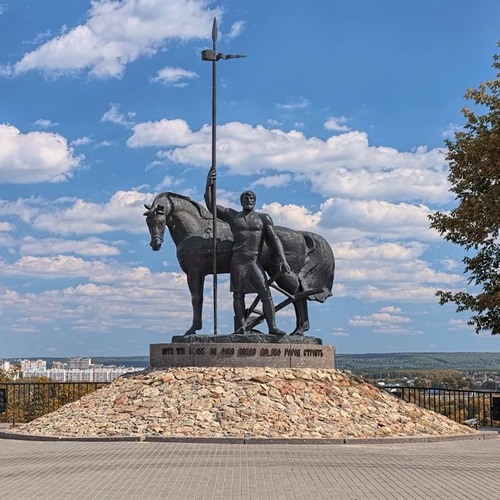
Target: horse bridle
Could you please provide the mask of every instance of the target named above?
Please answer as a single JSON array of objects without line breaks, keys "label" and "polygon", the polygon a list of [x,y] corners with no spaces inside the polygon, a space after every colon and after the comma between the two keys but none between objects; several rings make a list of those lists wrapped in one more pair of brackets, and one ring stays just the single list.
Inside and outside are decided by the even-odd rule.
[{"label": "horse bridle", "polygon": [[[152,238],[150,244],[154,250],[154,242],[158,243],[158,249],[160,248],[164,240],[164,236],[166,224],[165,206],[157,203],[155,207],[147,205],[144,205],[148,211],[144,214],[146,217],[146,221],[151,229],[150,222],[155,215],[163,216],[165,221],[165,226],[162,231],[160,235],[152,234]],[[169,205],[172,205],[171,201]],[[155,226],[152,227],[155,228]]]}]

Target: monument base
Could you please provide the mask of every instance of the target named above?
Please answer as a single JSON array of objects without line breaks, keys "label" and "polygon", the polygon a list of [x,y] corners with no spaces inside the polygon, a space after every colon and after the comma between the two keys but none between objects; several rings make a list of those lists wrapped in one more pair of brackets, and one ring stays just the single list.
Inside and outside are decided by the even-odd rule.
[{"label": "monument base", "polygon": [[311,344],[322,345],[322,339],[320,338],[304,335],[299,335],[295,336],[289,335],[282,335],[266,334],[259,332],[254,331],[244,334],[218,334],[220,335],[206,334],[178,335],[172,337],[172,343],[206,344],[207,343],[251,343],[306,344]]},{"label": "monument base", "polygon": [[241,342],[213,343],[208,342],[198,343],[180,343],[150,344],[150,366],[156,368],[185,367],[260,367],[283,368],[334,368],[335,350],[333,346],[326,346],[315,344],[294,343],[293,341],[285,342],[281,341],[280,343],[245,343]]}]

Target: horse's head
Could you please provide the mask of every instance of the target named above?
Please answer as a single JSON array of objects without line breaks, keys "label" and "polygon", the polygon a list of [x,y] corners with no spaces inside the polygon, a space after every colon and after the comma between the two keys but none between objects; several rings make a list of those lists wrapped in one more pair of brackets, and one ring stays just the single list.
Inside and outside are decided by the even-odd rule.
[{"label": "horse's head", "polygon": [[166,197],[162,197],[159,201],[158,196],[153,203],[153,205],[143,205],[147,210],[144,214],[146,217],[146,221],[151,237],[150,245],[154,251],[160,250],[164,238],[164,234],[166,226],[166,221],[167,215],[170,205],[170,203]]}]

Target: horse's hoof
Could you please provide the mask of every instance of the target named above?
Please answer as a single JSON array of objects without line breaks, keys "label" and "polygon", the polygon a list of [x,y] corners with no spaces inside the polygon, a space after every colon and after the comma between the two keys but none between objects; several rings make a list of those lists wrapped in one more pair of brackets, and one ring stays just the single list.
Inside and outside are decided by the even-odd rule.
[{"label": "horse's hoof", "polygon": [[196,335],[196,331],[192,331],[188,330],[183,336],[185,337],[187,336]]},{"label": "horse's hoof", "polygon": [[292,336],[304,336],[304,333],[299,331],[300,332],[293,332],[289,335]]}]

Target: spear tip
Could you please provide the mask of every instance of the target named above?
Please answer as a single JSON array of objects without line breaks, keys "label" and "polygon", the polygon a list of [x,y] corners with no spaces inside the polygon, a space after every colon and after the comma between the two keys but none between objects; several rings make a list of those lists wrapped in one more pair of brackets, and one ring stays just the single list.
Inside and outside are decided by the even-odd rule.
[{"label": "spear tip", "polygon": [[216,17],[214,17],[212,31],[212,39],[214,42],[216,41],[218,36],[217,21]]}]

